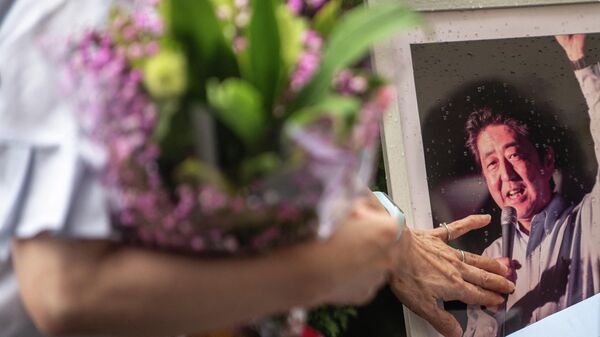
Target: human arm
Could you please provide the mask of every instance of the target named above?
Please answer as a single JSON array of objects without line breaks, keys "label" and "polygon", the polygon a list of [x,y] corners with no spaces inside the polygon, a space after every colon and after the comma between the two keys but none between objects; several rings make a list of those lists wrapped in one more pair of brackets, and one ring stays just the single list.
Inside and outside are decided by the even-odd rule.
[{"label": "human arm", "polygon": [[[600,162],[600,148],[598,145],[600,143],[600,66],[597,61],[593,64],[588,64],[588,66],[575,71],[575,75],[579,83],[587,104],[589,110],[591,134],[594,140],[596,160]],[[570,61],[573,62],[585,58],[585,34],[575,34],[573,35],[566,35],[556,36],[557,42],[561,45]]]},{"label": "human arm", "polygon": [[298,306],[311,306],[325,302],[334,303],[361,303],[372,296],[384,280],[391,263],[389,250],[395,239],[396,223],[385,214],[359,204],[330,239],[302,244],[257,257],[221,259],[198,259],[115,245],[104,241],[79,241],[59,239],[48,235],[13,242],[13,257],[23,299],[34,320],[43,331],[50,334],[171,335],[193,332],[200,332],[233,325]]},{"label": "human arm", "polygon": [[[590,193],[584,197],[580,204],[578,220],[581,225],[580,227],[582,240],[581,249],[585,252],[584,256],[593,259],[587,263],[591,265],[600,265],[600,250],[597,249],[600,245],[600,226],[597,225],[597,221],[600,216],[600,172],[597,170],[595,183]],[[579,83],[588,107],[591,134],[594,142],[594,150],[597,164],[600,168],[600,64],[596,62],[584,68],[575,71],[575,75]],[[571,61],[573,53],[584,59],[585,55],[585,34],[571,35],[557,36],[556,39],[563,48]],[[594,278],[600,281],[600,273],[594,273]]]}]

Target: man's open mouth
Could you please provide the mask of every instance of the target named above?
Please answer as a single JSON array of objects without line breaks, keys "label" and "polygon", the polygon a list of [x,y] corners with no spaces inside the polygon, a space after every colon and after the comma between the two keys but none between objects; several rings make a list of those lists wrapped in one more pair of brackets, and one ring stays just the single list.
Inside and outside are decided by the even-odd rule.
[{"label": "man's open mouth", "polygon": [[519,188],[514,188],[508,191],[506,195],[507,199],[512,200],[517,200],[522,197],[525,192],[525,188],[523,187],[517,187]]}]

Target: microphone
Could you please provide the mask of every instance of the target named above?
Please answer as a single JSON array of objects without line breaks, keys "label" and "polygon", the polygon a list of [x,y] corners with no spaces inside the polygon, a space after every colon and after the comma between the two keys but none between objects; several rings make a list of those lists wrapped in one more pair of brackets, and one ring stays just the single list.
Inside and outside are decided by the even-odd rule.
[{"label": "microphone", "polygon": [[501,215],[502,237],[502,256],[505,257],[511,258],[511,235],[512,230],[517,224],[517,219],[516,208],[509,206],[502,208]]},{"label": "microphone", "polygon": [[[511,259],[512,251],[512,228],[517,225],[517,221],[516,208],[509,206],[506,207],[502,208],[501,215],[502,237],[502,256]],[[507,306],[508,300],[508,295],[504,295],[505,301],[503,305],[503,310],[498,314],[497,318],[501,324],[500,329],[500,336],[506,336],[508,319],[513,309],[508,310]]]}]

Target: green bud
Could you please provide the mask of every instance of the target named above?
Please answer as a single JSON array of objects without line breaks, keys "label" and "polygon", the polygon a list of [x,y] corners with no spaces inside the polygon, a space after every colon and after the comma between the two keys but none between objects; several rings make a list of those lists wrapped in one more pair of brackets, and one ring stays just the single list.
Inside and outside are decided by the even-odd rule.
[{"label": "green bud", "polygon": [[147,60],[144,66],[144,85],[153,97],[160,99],[174,98],[183,94],[187,87],[187,61],[184,54],[178,51],[171,49],[160,50],[158,54]]}]

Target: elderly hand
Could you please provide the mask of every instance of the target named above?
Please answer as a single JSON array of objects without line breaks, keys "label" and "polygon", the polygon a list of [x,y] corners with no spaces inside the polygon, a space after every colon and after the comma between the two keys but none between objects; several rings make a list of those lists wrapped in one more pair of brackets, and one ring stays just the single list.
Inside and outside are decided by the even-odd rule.
[{"label": "elderly hand", "polygon": [[569,60],[573,62],[578,60],[584,57],[585,34],[575,34],[571,35],[559,35],[555,37],[557,41],[565,51]]},{"label": "elderly hand", "polygon": [[[427,231],[405,228],[396,247],[395,266],[391,283],[392,289],[401,302],[414,312],[432,324],[434,328],[446,337],[460,337],[462,333],[461,326],[452,315],[438,306],[438,301],[459,300],[468,304],[491,306],[498,305],[504,302],[504,298],[499,294],[512,292],[516,286],[505,278],[510,270],[495,260],[464,252],[464,262],[461,252],[447,245],[448,231],[443,227]],[[448,225],[453,238],[457,238],[473,229],[480,228],[488,224],[490,220],[490,215],[473,215]]]}]

